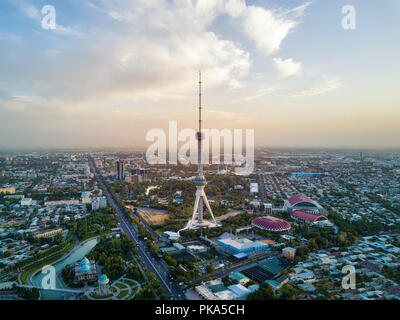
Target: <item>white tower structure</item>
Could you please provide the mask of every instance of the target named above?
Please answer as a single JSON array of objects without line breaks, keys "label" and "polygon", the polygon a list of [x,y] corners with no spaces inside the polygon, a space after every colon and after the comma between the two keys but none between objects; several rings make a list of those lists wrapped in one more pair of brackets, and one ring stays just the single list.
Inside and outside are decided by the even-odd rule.
[{"label": "white tower structure", "polygon": [[[221,226],[216,220],[214,216],[211,208],[208,201],[204,190],[207,183],[203,173],[202,152],[202,141],[204,137],[201,130],[202,123],[201,88],[201,72],[199,72],[199,128],[196,137],[198,141],[198,175],[194,180],[196,188],[196,194],[195,202],[193,210],[192,218],[188,222],[187,226],[182,230],[189,229],[208,228],[213,227],[217,227]],[[204,215],[203,204],[211,216],[212,221],[205,220]]]}]

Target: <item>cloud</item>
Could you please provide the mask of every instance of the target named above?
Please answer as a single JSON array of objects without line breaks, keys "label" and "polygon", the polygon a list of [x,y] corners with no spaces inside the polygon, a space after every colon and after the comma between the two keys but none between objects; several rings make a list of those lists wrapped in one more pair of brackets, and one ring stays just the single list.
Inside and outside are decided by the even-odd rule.
[{"label": "cloud", "polygon": [[277,89],[276,87],[266,87],[268,88],[264,88],[257,90],[255,94],[246,98],[245,99],[245,100],[250,101],[257,99],[268,94],[270,94],[278,90]]},{"label": "cloud", "polygon": [[300,74],[302,71],[302,66],[301,62],[294,62],[291,58],[284,60],[280,58],[274,58],[273,61],[275,65],[276,68],[279,72],[282,77],[288,77]]},{"label": "cloud", "polygon": [[[226,102],[244,96],[250,101],[272,93],[277,89],[264,84],[254,83],[254,74],[250,74],[253,49],[240,42],[243,35],[256,43],[258,48],[266,55],[276,52],[285,38],[297,23],[292,14],[248,5],[242,0],[106,0],[88,1],[82,8],[80,0],[70,0],[72,7],[83,11],[76,15],[88,17],[80,20],[76,30],[74,11],[67,10],[60,15],[60,23],[64,19],[74,27],[56,25],[58,29],[50,31],[36,30],[35,46],[31,41],[9,42],[3,57],[13,56],[0,61],[0,68],[7,77],[0,80],[4,83],[0,108],[4,119],[11,116],[21,122],[30,120],[32,136],[37,128],[40,133],[43,122],[53,126],[58,133],[65,129],[66,134],[77,135],[87,123],[88,132],[103,131],[106,138],[110,131],[123,134],[124,139],[130,139],[129,133],[154,124],[180,112],[186,122],[191,111],[186,107],[196,99],[197,70],[202,70],[206,97]],[[219,117],[239,123],[243,118],[214,112],[209,118]],[[42,14],[35,15],[35,8],[23,11],[40,26]],[[228,21],[234,31],[228,32],[218,25]],[[34,33],[29,25],[28,37]],[[248,91],[254,85],[260,90]],[[272,58],[268,58],[268,64],[273,64]],[[237,38],[236,32],[244,32]],[[69,37],[67,42],[61,35]],[[126,115],[133,113],[129,120]],[[138,116],[137,110],[144,114]]]},{"label": "cloud", "polygon": [[9,0],[9,2],[10,2],[18,7],[23,14],[27,17],[33,19],[39,18],[39,11],[35,6],[24,0]]},{"label": "cloud", "polygon": [[57,24],[55,29],[53,29],[54,32],[61,35],[71,36],[78,37],[82,37],[84,34],[78,31],[77,31],[70,27],[65,27],[61,25]]},{"label": "cloud", "polygon": [[228,13],[231,17],[236,18],[240,17],[245,11],[246,9],[246,4],[244,0],[228,0],[225,4],[224,11]]},{"label": "cloud", "polygon": [[[42,53],[26,55],[23,63],[29,65],[24,74],[25,85],[39,95],[49,97],[58,97],[67,101],[88,100],[99,95],[112,97],[116,99],[145,99],[156,101],[163,99],[182,99],[192,89],[197,70],[203,70],[205,88],[224,84],[236,89],[242,86],[241,79],[249,74],[250,66],[250,54],[239,45],[209,30],[208,25],[224,10],[213,1],[199,1],[194,3],[183,1],[170,2],[164,1],[133,1],[118,0],[116,1],[98,2],[94,5],[88,2],[89,7],[109,16],[113,12],[118,24],[108,29],[108,24],[94,19],[86,29],[88,42],[82,45],[79,39],[65,50],[65,45],[52,47],[53,52],[64,52],[53,59],[46,61],[46,78],[37,80],[37,70],[36,66],[41,59]],[[69,28],[57,26],[57,32],[67,35],[83,36]]]},{"label": "cloud", "polygon": [[269,55],[277,51],[280,47],[280,45],[291,29],[293,29],[297,24],[297,22],[291,20],[287,20],[282,17],[276,16],[273,11],[262,8],[261,7],[249,6],[246,11],[244,18],[244,32],[253,40],[254,40],[258,48],[267,55]]},{"label": "cloud", "polygon": [[304,15],[305,11],[312,3],[312,1],[309,1],[297,7],[287,10],[286,13],[287,15],[291,15],[295,18],[298,18]]},{"label": "cloud", "polygon": [[[294,20],[304,15],[306,8],[310,6],[312,2],[309,1],[297,7],[290,9],[286,9],[279,8],[274,10],[252,5],[247,6],[244,0],[233,0],[225,1],[219,0],[221,1],[214,1],[214,3],[219,3],[218,7],[225,13],[229,14],[232,18],[240,18],[243,26],[243,31],[248,37],[254,41],[258,49],[266,55],[270,55],[278,51],[282,42],[287,36],[291,30],[295,28],[299,22]],[[209,2],[200,0],[199,2]]]},{"label": "cloud", "polygon": [[299,89],[295,91],[293,96],[296,97],[309,97],[322,94],[331,91],[335,90],[341,87],[342,83],[340,79],[338,78],[334,78],[332,79],[327,79],[323,81],[318,85],[314,87]]}]

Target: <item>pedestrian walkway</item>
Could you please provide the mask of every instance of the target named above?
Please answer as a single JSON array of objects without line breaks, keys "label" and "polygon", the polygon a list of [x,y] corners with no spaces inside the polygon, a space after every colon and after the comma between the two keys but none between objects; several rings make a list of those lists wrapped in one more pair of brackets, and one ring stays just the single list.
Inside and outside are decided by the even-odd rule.
[{"label": "pedestrian walkway", "polygon": [[125,277],[121,277],[110,285],[111,294],[101,297],[97,295],[97,288],[92,288],[83,295],[90,300],[130,300],[134,299],[135,295],[141,290],[141,284],[135,280]]}]

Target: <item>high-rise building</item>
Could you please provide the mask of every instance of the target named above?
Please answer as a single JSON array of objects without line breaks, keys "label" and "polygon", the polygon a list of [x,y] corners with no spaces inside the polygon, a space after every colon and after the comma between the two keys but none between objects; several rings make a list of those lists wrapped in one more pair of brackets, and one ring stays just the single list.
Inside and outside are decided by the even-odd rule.
[{"label": "high-rise building", "polygon": [[134,183],[139,183],[145,181],[147,178],[146,174],[146,170],[141,168],[135,168],[131,170],[131,182]]},{"label": "high-rise building", "polygon": [[107,206],[107,198],[103,196],[104,197],[98,197],[92,198],[91,202],[92,210],[97,210],[102,208],[106,208]]},{"label": "high-rise building", "polygon": [[117,177],[116,175],[117,180],[122,181],[124,180],[124,162],[122,160],[118,160],[116,164],[117,168]]}]

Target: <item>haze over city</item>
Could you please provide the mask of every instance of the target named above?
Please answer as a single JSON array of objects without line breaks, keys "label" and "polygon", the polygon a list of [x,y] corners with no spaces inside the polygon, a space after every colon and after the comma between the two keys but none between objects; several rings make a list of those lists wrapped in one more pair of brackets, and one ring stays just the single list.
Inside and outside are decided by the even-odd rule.
[{"label": "haze over city", "polygon": [[145,0],[84,1],[76,0],[55,2],[57,29],[48,31],[41,27],[42,9],[50,1],[5,0],[0,5],[0,148],[113,147],[146,146],[145,135],[152,128],[167,129],[169,120],[177,120],[179,129],[196,127],[197,71],[203,70],[205,128],[255,128],[255,146],[286,147],[400,148],[400,128],[398,124],[400,99],[397,77],[399,73],[399,1],[351,1],[356,9],[357,24],[354,30],[342,29],[342,9],[349,1],[296,0],[274,1],[175,1]]}]

